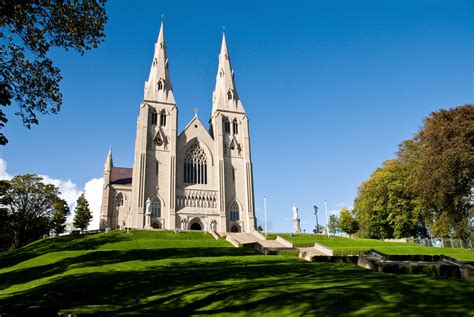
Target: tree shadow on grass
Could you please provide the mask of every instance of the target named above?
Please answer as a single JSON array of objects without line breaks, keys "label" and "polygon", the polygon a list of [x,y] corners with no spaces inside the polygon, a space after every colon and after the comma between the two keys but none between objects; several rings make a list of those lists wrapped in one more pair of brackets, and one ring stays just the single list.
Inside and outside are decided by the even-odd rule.
[{"label": "tree shadow on grass", "polygon": [[246,314],[313,315],[319,314],[330,315],[347,314],[357,312],[361,314],[408,314],[413,315],[432,314],[439,315],[472,314],[474,310],[474,285],[465,282],[430,278],[419,276],[396,275],[370,272],[351,265],[332,263],[307,263],[289,257],[237,256],[233,259],[215,257],[212,263],[199,258],[186,263],[177,262],[170,266],[159,266],[136,271],[107,271],[65,276],[42,285],[0,300],[0,311],[18,315],[54,315],[59,311],[97,314],[158,315],[202,315],[238,313]]},{"label": "tree shadow on grass", "polygon": [[0,254],[0,269],[12,266],[35,257],[52,252],[65,251],[90,250],[96,249],[105,244],[118,242],[131,239],[129,237],[123,234],[108,233],[106,234],[94,235],[86,236],[72,235],[61,237],[43,239],[18,249]]},{"label": "tree shadow on grass", "polygon": [[19,269],[0,274],[0,291],[14,285],[21,284],[47,277],[63,273],[72,268],[96,267],[131,261],[155,261],[165,259],[176,259],[204,257],[248,256],[257,254],[255,250],[243,248],[220,248],[215,247],[211,248],[176,248],[154,249],[134,249],[125,251],[114,250],[92,251],[88,253],[77,256],[71,256],[59,261],[48,264]]}]

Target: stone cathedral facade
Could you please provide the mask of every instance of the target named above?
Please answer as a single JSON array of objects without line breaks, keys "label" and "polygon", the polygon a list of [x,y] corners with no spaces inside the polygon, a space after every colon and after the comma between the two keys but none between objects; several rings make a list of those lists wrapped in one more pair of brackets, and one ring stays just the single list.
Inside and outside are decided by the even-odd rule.
[{"label": "stone cathedral facade", "polygon": [[162,22],[155,50],[148,80],[145,84],[143,101],[140,105],[137,123],[133,168],[114,167],[111,150],[107,156],[104,172],[104,182],[101,212],[101,228],[142,228],[196,230],[214,230],[218,232],[251,232],[255,230],[256,221],[254,208],[253,181],[248,119],[237,92],[226,41],[223,34],[215,87],[212,97],[212,111],[208,129],[196,114],[183,131],[178,134],[178,108],[175,100],[171,83],[166,44]]}]

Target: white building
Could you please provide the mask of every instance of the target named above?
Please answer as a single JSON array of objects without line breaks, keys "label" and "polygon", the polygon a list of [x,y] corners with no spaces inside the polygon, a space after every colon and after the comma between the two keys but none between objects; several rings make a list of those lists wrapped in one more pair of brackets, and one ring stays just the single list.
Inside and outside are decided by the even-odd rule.
[{"label": "white building", "polygon": [[253,181],[248,119],[238,95],[226,43],[225,34],[223,36],[215,87],[212,98],[212,112],[208,129],[196,115],[181,133],[177,132],[178,110],[171,83],[164,31],[162,22],[148,81],[145,82],[144,99],[140,105],[138,114],[133,168],[114,167],[110,150],[105,165],[103,195],[101,213],[101,228],[110,228],[129,227],[136,228],[153,228],[195,230],[214,230],[218,232],[238,231],[250,232],[255,229],[255,218],[253,188]]}]

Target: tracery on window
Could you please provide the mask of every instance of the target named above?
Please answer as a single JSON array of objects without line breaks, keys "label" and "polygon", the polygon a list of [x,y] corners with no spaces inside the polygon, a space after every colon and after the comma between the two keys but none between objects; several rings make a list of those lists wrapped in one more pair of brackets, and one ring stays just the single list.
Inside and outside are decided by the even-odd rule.
[{"label": "tracery on window", "polygon": [[233,201],[229,206],[229,212],[230,220],[233,221],[238,221],[240,218],[240,209],[238,203],[235,201]]},{"label": "tracery on window", "polygon": [[191,146],[187,149],[184,159],[184,182],[190,184],[207,184],[207,157],[204,151],[197,142]]},{"label": "tracery on window", "polygon": [[115,204],[118,208],[119,207],[123,206],[124,202],[124,198],[122,193],[118,193],[115,198]]},{"label": "tracery on window", "polygon": [[159,199],[154,199],[151,203],[151,209],[152,217],[156,218],[161,217],[161,204]]}]

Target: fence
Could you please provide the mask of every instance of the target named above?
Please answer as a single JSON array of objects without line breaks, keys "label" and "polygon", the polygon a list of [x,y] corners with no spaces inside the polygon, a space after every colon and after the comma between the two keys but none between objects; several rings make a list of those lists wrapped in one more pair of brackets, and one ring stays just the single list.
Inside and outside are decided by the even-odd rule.
[{"label": "fence", "polygon": [[428,239],[410,238],[406,238],[407,242],[411,242],[426,246],[436,247],[457,248],[473,249],[473,244],[471,240],[451,239]]}]

